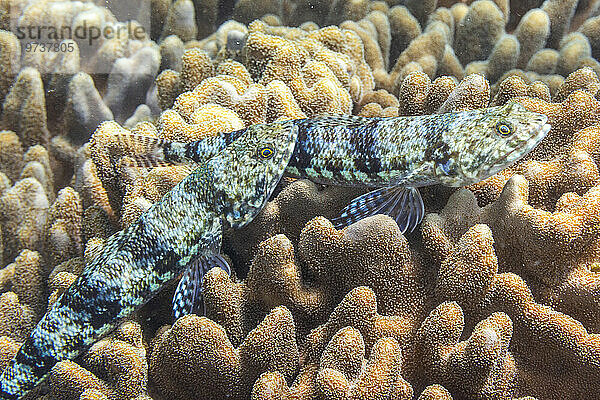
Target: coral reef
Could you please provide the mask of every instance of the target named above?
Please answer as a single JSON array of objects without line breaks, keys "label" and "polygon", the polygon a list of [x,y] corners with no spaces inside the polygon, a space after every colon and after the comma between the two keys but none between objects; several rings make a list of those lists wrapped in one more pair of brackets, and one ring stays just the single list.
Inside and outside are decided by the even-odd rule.
[{"label": "coral reef", "polygon": [[84,396],[98,396],[90,398],[107,398],[132,399],[147,393],[147,383],[148,365],[146,361],[146,352],[142,338],[142,333],[140,325],[134,322],[123,322],[111,337],[102,340],[94,344],[87,353],[83,362],[83,367],[71,361],[61,361],[53,368],[49,377],[50,394],[47,399],[74,399],[89,398]]},{"label": "coral reef", "polygon": [[[257,27],[256,21],[266,13],[276,14],[279,18],[265,31],[284,38],[291,35],[280,25],[300,25],[300,29],[313,32],[320,26],[335,24],[356,34],[362,43],[364,58],[372,72],[376,86],[396,93],[408,72],[423,71],[432,79],[438,76],[449,75],[462,79],[464,73],[481,73],[493,82],[501,80],[503,74],[517,67],[528,72],[532,80],[549,80],[553,74],[566,75],[585,65],[596,66],[597,62],[591,56],[591,47],[596,31],[595,18],[586,19],[598,6],[573,8],[574,1],[562,6],[559,2],[546,2],[542,8],[528,9],[510,8],[507,2],[480,0],[467,5],[459,3],[449,8],[436,6],[436,2],[411,2],[401,5],[364,1],[352,5],[348,2],[310,4],[300,1],[290,1],[288,5],[274,2],[265,2],[264,7],[248,7],[247,2],[238,2],[235,7],[234,18],[249,25],[249,32],[242,42],[242,54],[256,43],[252,33]],[[200,41],[202,48],[210,55],[225,54],[232,56],[231,47],[223,37],[238,32],[244,33],[245,27],[224,24],[217,32]],[[557,53],[554,66],[550,67],[537,56],[538,52],[546,54],[550,51]],[[301,33],[298,29],[289,31],[296,38]],[[561,14],[563,10],[573,10],[565,16]],[[579,28],[581,33],[568,33]],[[265,18],[264,23],[269,24],[271,20]]]},{"label": "coral reef", "polygon": [[[579,161],[590,165],[575,169],[562,166],[562,170],[584,175],[595,172],[595,111],[596,77],[588,70],[579,70],[558,86],[555,97],[563,102],[551,103],[549,87],[513,75],[494,88],[480,75],[470,75],[460,83],[446,77],[431,82],[426,74],[417,72],[407,75],[397,103],[388,99],[384,91],[368,96],[365,106],[372,100],[386,108],[399,108],[405,114],[462,110],[503,103],[518,96],[527,107],[547,114],[556,129],[528,159],[513,168],[499,184],[496,176],[474,188],[477,198],[466,189],[454,195],[440,215],[429,213],[423,226],[422,253],[411,249],[392,221],[382,217],[368,218],[338,233],[324,217],[305,222],[318,215],[333,216],[337,206],[356,194],[332,187],[322,190],[308,181],[289,182],[248,228],[228,235],[224,248],[239,265],[250,265],[246,278],[238,284],[219,270],[210,271],[205,280],[206,320],[197,320],[201,327],[214,322],[224,337],[200,336],[217,343],[231,343],[228,352],[238,352],[248,336],[268,313],[282,306],[294,316],[294,330],[301,362],[295,379],[276,367],[250,379],[239,376],[218,389],[233,388],[260,400],[272,392],[283,398],[353,398],[377,379],[385,393],[405,399],[423,391],[421,397],[488,398],[493,392],[506,399],[533,393],[538,399],[565,395],[561,388],[538,383],[556,378],[553,371],[531,375],[542,368],[541,361],[568,359],[573,372],[584,368],[583,354],[594,353],[593,342],[575,350],[566,346],[574,335],[589,334],[584,330],[570,330],[577,318],[592,332],[596,328],[593,271],[595,253],[595,175],[588,176],[586,186],[576,188],[583,194],[556,199],[554,194],[569,192],[569,186],[548,185],[549,174],[539,174],[539,163],[565,164],[565,154],[577,153]],[[177,379],[191,379],[188,388],[175,387],[175,382],[156,366],[151,368],[150,379],[157,373],[157,386],[166,394],[216,390],[199,384],[197,375]],[[598,390],[587,380],[579,382],[581,374],[568,377],[569,392],[576,398],[589,390]],[[516,174],[525,171],[525,165],[538,165],[537,174],[530,173],[534,196],[529,195]],[[539,334],[547,329],[547,318],[553,318],[564,337],[555,343],[555,333]],[[502,188],[510,176],[514,176],[500,197],[483,197],[492,187]],[[162,357],[174,349],[150,345]],[[555,212],[536,209],[544,202],[551,207],[558,200]],[[577,226],[560,225],[558,221],[577,220]],[[439,272],[423,269],[427,265],[439,265]],[[489,206],[480,210],[476,198]],[[370,373],[382,364],[382,373]],[[187,335],[176,343],[189,343]],[[562,181],[574,185],[569,175]],[[582,300],[588,307],[578,310]],[[585,367],[593,376],[599,372]],[[541,297],[534,301],[532,291]],[[581,278],[590,283],[582,287]]]},{"label": "coral reef", "polygon": [[[436,257],[443,258],[436,290],[441,298],[456,301],[466,310],[470,310],[471,322],[464,321],[469,325],[473,324],[479,316],[503,310],[514,324],[510,348],[515,359],[516,367],[508,364],[519,383],[519,391],[543,398],[562,397],[577,398],[587,391],[596,392],[595,382],[586,379],[582,382],[577,374],[582,373],[586,376],[595,376],[600,372],[585,361],[587,354],[599,355],[595,335],[588,333],[582,325],[572,318],[535,301],[529,288],[523,279],[511,272],[496,273],[499,266],[516,268],[517,264],[509,262],[510,254],[503,254],[500,250],[506,249],[502,229],[510,219],[517,218],[524,212],[517,206],[510,208],[501,203],[507,201],[521,203],[521,207],[531,207],[513,198],[526,191],[526,181],[522,178],[513,177],[506,187],[501,198],[481,211],[478,221],[493,221],[493,225],[474,225],[456,242],[447,235],[457,238],[466,224],[456,220],[456,209],[467,207],[469,202],[476,207],[473,195],[466,191],[458,192],[441,215],[430,214],[423,229],[425,242],[431,241],[430,249]],[[552,379],[563,368],[574,373],[562,376],[560,387],[551,385]],[[472,274],[476,270],[485,270],[485,277],[473,287],[473,277],[482,274]],[[539,222],[529,221],[524,224],[532,229],[539,229]],[[555,271],[539,270],[544,261],[537,264],[539,274],[551,275]],[[499,249],[496,257],[493,244],[498,237],[495,247]],[[535,233],[524,233],[522,237],[529,237]],[[548,362],[559,363],[549,368]],[[498,341],[503,335],[493,335]],[[521,245],[531,249],[527,243]],[[540,379],[546,383],[540,386]],[[493,215],[499,212],[503,215]],[[492,230],[496,236],[492,237]]]},{"label": "coral reef", "polygon": [[123,57],[116,60],[113,65],[107,81],[107,85],[106,92],[103,99],[104,103],[112,110],[116,120],[123,121],[133,114],[138,105],[143,104],[146,100],[148,90],[149,91],[160,66],[160,54],[157,46],[146,46],[137,51],[127,58]]},{"label": "coral reef", "polygon": [[[294,335],[294,324],[291,313],[284,307],[273,309],[257,327],[251,331],[236,350],[230,342],[224,329],[209,319],[192,315],[181,318],[174,325],[157,336],[153,343],[153,350],[150,360],[150,373],[158,387],[163,391],[178,399],[188,398],[194,396],[238,397],[249,392],[253,383],[262,372],[277,370],[289,379],[297,372],[299,357]],[[198,375],[187,375],[188,370],[197,370]]]},{"label": "coral reef", "polygon": [[43,240],[42,231],[46,221],[47,212],[50,206],[45,190],[41,183],[32,176],[18,181],[11,187],[3,192],[0,198],[0,218],[4,243],[3,257],[7,261],[13,259],[21,249],[40,249]]},{"label": "coral reef", "polygon": [[[57,135],[51,129],[57,121],[63,133],[77,145],[85,143],[100,122],[114,117],[121,122],[125,121],[140,104],[147,103],[157,112],[152,95],[152,83],[158,71],[160,60],[158,45],[151,41],[143,28],[134,21],[120,22],[107,8],[89,3],[44,0],[34,2],[25,8],[18,2],[11,1],[2,6],[10,9],[11,21],[2,33],[1,39],[4,61],[0,95],[3,102],[2,126],[19,134],[24,145],[39,144],[46,145],[51,136]],[[49,32],[54,28],[61,35],[65,35],[64,27],[68,27],[75,37],[56,41]],[[43,31],[35,32],[34,27],[43,27]],[[50,41],[56,42],[54,46],[46,47]]]},{"label": "coral reef", "polygon": [[59,192],[57,198],[50,208],[48,214],[45,228],[44,229],[46,237],[45,242],[45,251],[49,269],[60,263],[67,260],[81,255],[82,250],[81,235],[82,216],[83,212],[81,203],[78,192],[69,187],[65,187]]},{"label": "coral reef", "polygon": [[30,67],[22,69],[4,100],[1,125],[4,129],[16,131],[24,145],[28,147],[37,144],[47,145],[49,138],[49,133],[46,123],[47,119],[46,115],[45,98],[43,84],[39,72],[35,69]]},{"label": "coral reef", "polygon": [[113,114],[103,101],[95,86],[91,77],[87,74],[83,72],[79,72],[69,81],[67,92],[67,99],[64,112],[64,121],[63,126],[72,142],[78,145],[80,141],[86,142],[89,136],[89,132],[94,130],[102,121],[113,119]]},{"label": "coral reef", "polygon": [[21,304],[17,295],[13,292],[5,292],[0,297],[0,307],[2,318],[0,325],[0,337],[5,337],[21,343],[28,337],[29,333],[34,327],[36,323],[36,316],[32,309],[26,305]]},{"label": "coral reef", "polygon": [[27,306],[33,310],[40,318],[46,310],[46,300],[44,282],[43,283],[44,272],[40,254],[29,250],[23,250],[14,261],[14,263],[8,265],[6,269],[11,272],[10,288],[18,297],[20,303]]},{"label": "coral reef", "polygon": [[[190,166],[131,167],[130,157],[145,152],[144,141],[122,140],[121,133],[189,142],[260,123],[328,114],[349,114],[378,117],[443,113],[501,105],[514,98],[530,110],[546,114],[553,130],[527,158],[486,180],[463,189],[423,189],[427,213],[419,232],[403,236],[392,219],[378,215],[337,231],[328,220],[362,191],[285,179],[258,217],[242,230],[224,232],[223,250],[236,271],[231,277],[215,268],[204,277],[206,316],[188,315],[169,325],[171,287],[75,361],[63,361],[53,369],[39,399],[186,399],[196,397],[242,399],[568,399],[593,398],[600,390],[600,292],[600,220],[600,78],[600,2],[592,1],[511,2],[504,0],[450,1],[323,1],[289,0],[237,1],[143,0],[133,13],[124,1],[4,1],[0,6],[0,372],[47,309],[77,277],[109,235],[129,224],[190,172]],[[29,51],[15,33],[14,26],[43,25],[106,29],[141,28],[145,19],[152,21],[139,37],[64,40],[69,52]]]}]

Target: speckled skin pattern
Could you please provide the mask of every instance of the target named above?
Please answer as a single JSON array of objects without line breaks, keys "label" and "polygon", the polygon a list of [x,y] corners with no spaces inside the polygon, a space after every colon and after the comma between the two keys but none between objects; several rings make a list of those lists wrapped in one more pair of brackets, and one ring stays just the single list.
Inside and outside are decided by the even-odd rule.
[{"label": "speckled skin pattern", "polygon": [[[258,126],[265,130],[275,125],[298,131],[298,142],[286,171],[291,176],[309,179],[319,183],[349,186],[366,186],[370,187],[393,186],[420,187],[439,183],[449,186],[465,186],[482,180],[513,164],[534,148],[550,129],[545,115],[531,112],[517,102],[509,102],[503,106],[451,113],[404,117],[380,118],[369,118],[354,116],[329,116],[272,123]],[[158,159],[175,163],[194,161],[200,162],[236,139],[244,131],[238,131],[199,141],[188,143],[166,142],[162,144],[162,154],[156,154]],[[511,131],[509,135],[503,135],[498,132],[499,124],[508,125]]]},{"label": "speckled skin pattern", "polygon": [[110,237],[99,254],[85,269],[81,276],[72,284],[43,317],[0,378],[0,399],[19,399],[47,376],[50,370],[58,361],[75,358],[100,338],[115,328],[119,322],[152,298],[167,283],[179,275],[192,258],[219,253],[223,227],[239,228],[253,219],[262,208],[280,179],[293,151],[296,141],[296,131],[274,125],[267,128],[250,127],[220,153],[200,166],[127,228]]}]

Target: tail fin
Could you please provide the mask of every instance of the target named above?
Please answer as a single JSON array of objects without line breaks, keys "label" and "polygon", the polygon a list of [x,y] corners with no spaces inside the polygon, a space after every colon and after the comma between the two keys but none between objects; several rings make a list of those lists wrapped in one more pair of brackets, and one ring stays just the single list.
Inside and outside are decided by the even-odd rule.
[{"label": "tail fin", "polygon": [[133,167],[151,167],[202,163],[215,156],[240,136],[246,129],[225,133],[190,142],[184,142],[172,141],[151,136],[135,134],[127,132],[119,132],[114,135],[123,154],[128,156]]},{"label": "tail fin", "polygon": [[174,163],[166,158],[164,149],[169,147],[171,142],[167,140],[151,136],[134,134],[132,133],[119,132],[115,137],[118,144],[133,164],[132,166],[139,167],[145,167],[149,168],[153,167],[173,165]]}]

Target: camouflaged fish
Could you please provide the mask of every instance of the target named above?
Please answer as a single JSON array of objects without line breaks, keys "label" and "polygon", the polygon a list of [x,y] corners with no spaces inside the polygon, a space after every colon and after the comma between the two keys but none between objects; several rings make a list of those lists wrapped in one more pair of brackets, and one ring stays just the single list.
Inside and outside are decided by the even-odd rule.
[{"label": "camouflaged fish", "polygon": [[[86,267],[83,273],[52,306],[38,324],[0,378],[0,400],[18,399],[42,381],[58,361],[75,358],[100,338],[115,328],[118,323],[156,295],[158,291],[185,269],[184,282],[186,296],[199,296],[201,290],[191,271],[204,271],[213,266],[223,266],[224,261],[219,254],[223,227],[239,228],[251,221],[262,208],[283,174],[295,146],[297,130],[291,130],[282,125],[272,125],[267,127],[250,127],[233,142],[209,160],[202,164],[127,228],[110,237],[99,254]],[[193,304],[197,299],[181,299],[187,304]]]},{"label": "camouflaged fish", "polygon": [[[414,229],[424,217],[424,206],[417,187],[439,184],[456,187],[472,184],[489,177],[514,163],[532,150],[542,139],[550,129],[545,115],[532,112],[516,102],[511,101],[502,106],[460,112],[419,116],[382,118],[369,118],[354,116],[327,116],[310,119],[302,119],[259,125],[252,129],[270,129],[275,126],[297,132],[297,145],[285,172],[292,177],[307,178],[320,184],[378,188],[355,199],[332,221],[339,229],[367,216],[381,213],[389,215],[395,219],[403,233]],[[245,133],[245,129],[194,142],[182,143],[135,135],[126,135],[122,140],[136,140],[137,148],[142,143],[146,150],[136,158],[139,164],[151,166],[176,163],[199,162],[213,155]]]},{"label": "camouflaged fish", "polygon": [[[136,148],[136,154],[128,154],[139,167],[201,162],[237,140],[250,129],[254,131],[276,127],[286,131],[294,132],[297,142],[286,171],[288,175],[326,184],[377,188],[355,199],[332,221],[339,229],[367,216],[381,213],[393,216],[403,233],[414,229],[424,217],[424,206],[417,187],[442,183],[449,186],[467,185],[484,179],[507,167],[525,155],[543,138],[550,128],[546,116],[528,111],[518,103],[510,102],[503,106],[462,112],[422,116],[387,118],[366,118],[354,116],[333,116],[285,121],[259,125],[190,143],[174,142],[141,135],[124,133],[117,136],[123,148]],[[192,265],[181,280],[173,298],[173,315],[175,319],[185,314],[202,310],[202,295],[190,295],[200,286],[206,269],[200,269]],[[229,266],[222,261],[219,266],[229,272]]]}]

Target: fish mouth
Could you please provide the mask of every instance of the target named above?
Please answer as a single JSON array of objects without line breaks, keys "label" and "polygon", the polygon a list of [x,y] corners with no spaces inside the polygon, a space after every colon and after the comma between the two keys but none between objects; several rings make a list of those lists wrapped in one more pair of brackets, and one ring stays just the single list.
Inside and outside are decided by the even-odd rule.
[{"label": "fish mouth", "polygon": [[538,123],[532,123],[525,134],[526,135],[537,132],[527,140],[504,155],[503,157],[492,163],[486,174],[480,177],[479,180],[484,180],[511,166],[531,152],[543,139],[551,129],[551,125],[547,123],[547,117],[542,115],[537,119]]}]

